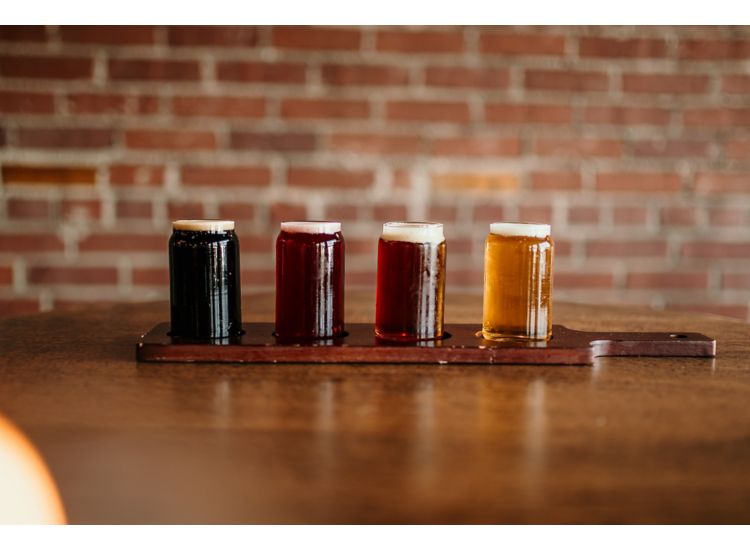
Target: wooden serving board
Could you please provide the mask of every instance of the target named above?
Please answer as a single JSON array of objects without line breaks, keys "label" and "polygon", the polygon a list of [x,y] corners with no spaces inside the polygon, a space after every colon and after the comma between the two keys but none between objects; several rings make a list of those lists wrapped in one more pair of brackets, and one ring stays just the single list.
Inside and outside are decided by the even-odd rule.
[{"label": "wooden serving board", "polygon": [[218,342],[181,340],[169,337],[169,323],[161,323],[142,336],[136,347],[136,360],[147,362],[274,363],[402,363],[491,365],[496,364],[589,365],[599,356],[648,356],[713,357],[716,353],[716,341],[699,333],[588,332],[572,330],[560,325],[554,325],[552,338],[546,342],[497,342],[485,340],[477,335],[478,326],[470,324],[446,325],[445,330],[450,336],[442,340],[411,343],[385,342],[375,338],[372,324],[347,324],[347,336],[331,340],[300,342],[282,342],[273,336],[273,323],[243,323],[244,335]]}]

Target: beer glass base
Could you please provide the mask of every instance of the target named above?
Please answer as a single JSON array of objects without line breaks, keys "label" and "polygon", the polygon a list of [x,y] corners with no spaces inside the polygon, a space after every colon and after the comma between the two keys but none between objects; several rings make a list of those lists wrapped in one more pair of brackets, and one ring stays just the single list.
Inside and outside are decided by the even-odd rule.
[{"label": "beer glass base", "polygon": [[551,338],[551,332],[540,336],[530,336],[525,334],[502,332],[493,332],[484,329],[477,334],[486,340],[505,342],[533,342],[546,341]]},{"label": "beer glass base", "polygon": [[420,337],[413,335],[401,333],[388,333],[375,330],[375,336],[381,340],[391,341],[404,343],[413,342],[422,342],[442,340],[448,337],[448,333],[442,333],[439,335],[432,337]]}]

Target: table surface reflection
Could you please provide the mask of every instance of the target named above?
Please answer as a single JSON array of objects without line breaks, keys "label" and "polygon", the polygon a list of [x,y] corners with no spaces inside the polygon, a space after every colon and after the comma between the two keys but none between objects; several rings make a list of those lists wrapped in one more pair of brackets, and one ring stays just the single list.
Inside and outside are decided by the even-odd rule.
[{"label": "table surface reflection", "polygon": [[[554,321],[579,330],[701,332],[718,340],[717,359],[653,358],[598,358],[593,367],[381,365],[212,365],[135,363],[133,346],[140,334],[168,318],[168,303],[104,306],[79,312],[56,312],[0,321],[0,412],[18,425],[41,452],[57,483],[71,523],[597,523],[750,522],[750,394],[750,325],[716,317],[612,307],[556,304]],[[446,320],[455,323],[479,322],[481,296],[453,295],[447,297]],[[246,321],[270,321],[274,309],[271,295],[245,296],[243,307]],[[353,293],[347,297],[347,321],[370,322],[373,316],[371,293]]]}]

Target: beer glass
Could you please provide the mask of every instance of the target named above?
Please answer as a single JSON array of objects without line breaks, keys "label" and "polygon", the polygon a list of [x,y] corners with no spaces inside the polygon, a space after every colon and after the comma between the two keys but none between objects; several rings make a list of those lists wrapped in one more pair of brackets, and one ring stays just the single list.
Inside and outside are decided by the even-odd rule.
[{"label": "beer glass", "polygon": [[443,337],[444,290],[445,282],[446,248],[442,223],[389,222],[384,224],[378,247],[378,256],[376,302],[376,335],[380,338],[393,340],[412,341],[435,339]]},{"label": "beer glass", "polygon": [[171,336],[204,339],[219,339],[242,334],[240,284],[239,242],[234,230],[234,222],[227,220],[179,220],[172,223],[173,231],[169,241],[171,323]]},{"label": "beer glass", "polygon": [[339,222],[290,221],[281,223],[276,245],[276,337],[290,339],[309,338],[316,339],[337,337],[344,335],[344,241]]},{"label": "beer glass", "polygon": [[486,241],[485,248],[483,319],[482,334],[485,339],[492,340],[518,339],[523,340],[547,340],[551,335],[551,285],[553,254],[553,242],[550,235],[550,226],[545,224],[493,223]]}]

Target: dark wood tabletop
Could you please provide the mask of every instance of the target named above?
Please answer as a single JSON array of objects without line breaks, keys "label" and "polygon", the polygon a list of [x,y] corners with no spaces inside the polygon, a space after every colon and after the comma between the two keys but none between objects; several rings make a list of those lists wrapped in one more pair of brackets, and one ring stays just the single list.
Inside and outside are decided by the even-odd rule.
[{"label": "dark wood tabletop", "polygon": [[[598,358],[593,366],[271,365],[136,363],[133,347],[141,334],[169,317],[167,303],[105,306],[79,312],[55,312],[0,321],[0,412],[18,425],[42,453],[59,488],[69,521],[76,523],[463,523],[684,523],[750,523],[750,325],[718,317],[685,313],[656,313],[641,309],[555,304],[555,322],[580,330],[679,331],[701,332],[718,340],[717,358]],[[447,322],[480,322],[481,296],[449,295],[446,310]],[[245,321],[270,321],[273,315],[271,295],[244,297]],[[374,295],[362,293],[348,296],[347,321],[371,322]]]}]

